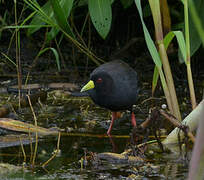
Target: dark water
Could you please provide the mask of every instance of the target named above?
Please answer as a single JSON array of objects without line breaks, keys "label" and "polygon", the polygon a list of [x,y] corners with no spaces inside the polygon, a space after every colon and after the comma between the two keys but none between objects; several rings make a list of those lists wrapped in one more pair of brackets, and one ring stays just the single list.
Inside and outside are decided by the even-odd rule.
[{"label": "dark water", "polygon": [[[39,143],[36,163],[36,167],[32,170],[26,171],[22,171],[15,173],[10,172],[9,171],[10,175],[3,175],[10,179],[14,178],[33,179],[108,179],[106,178],[115,179],[125,179],[131,175],[135,175],[134,177],[140,178],[155,179],[166,179],[168,176],[168,179],[185,179],[187,175],[188,168],[187,163],[180,159],[179,154],[164,154],[154,154],[151,160],[152,162],[142,166],[123,164],[112,164],[108,162],[103,162],[99,164],[89,164],[81,169],[81,164],[79,160],[84,156],[84,147],[87,151],[94,152],[111,152],[112,148],[108,139],[83,138],[63,137],[61,140],[61,144],[60,146],[61,152],[59,156],[54,158],[45,168],[41,168],[39,165],[49,159],[52,155],[53,150],[56,148],[56,141],[53,139],[47,139],[40,143]],[[22,165],[23,161],[23,157],[18,156],[22,151],[20,147],[13,148],[6,148],[1,150],[1,154],[8,154],[1,157],[1,161],[6,162],[11,164],[15,164]],[[121,151],[126,145],[127,141],[118,139],[117,145]],[[27,160],[29,166],[29,147],[25,147],[27,155],[28,155]],[[13,155],[12,157],[6,155]]]},{"label": "dark water", "polygon": [[[60,142],[60,152],[46,167],[42,168],[41,165],[51,157],[57,146],[57,137],[44,137],[38,142],[37,155],[34,167],[31,167],[31,148],[30,144],[24,146],[26,157],[26,159],[24,159],[21,146],[8,147],[0,149],[1,158],[1,162],[22,167],[25,161],[25,169],[16,172],[12,170],[0,173],[1,179],[129,179],[186,179],[188,170],[188,162],[181,154],[171,152],[165,153],[157,152],[153,150],[146,150],[148,156],[144,157],[149,161],[141,165],[134,164],[114,163],[107,161],[88,160],[88,162],[80,160],[86,155],[87,158],[91,158],[95,153],[112,152],[122,153],[130,144],[130,138],[114,138],[112,143],[108,137],[91,137],[86,134],[97,135],[101,135],[105,134],[109,125],[111,113],[94,105],[90,100],[77,98],[71,99],[65,99],[57,98],[50,94],[46,103],[42,106],[38,105],[34,108],[38,121],[38,125],[47,128],[54,127],[58,127],[64,130],[65,132],[70,131],[73,133],[80,133],[86,136],[71,136],[62,134]],[[131,132],[130,113],[125,112],[122,118],[119,119],[114,125],[112,133],[114,135],[127,135]],[[26,108],[18,112],[18,118],[29,123],[33,123],[33,117],[29,108]],[[143,105],[143,110],[141,111],[137,106],[135,109],[136,117],[138,122],[145,120],[148,105]],[[35,145],[34,142],[32,148],[34,149]]]}]

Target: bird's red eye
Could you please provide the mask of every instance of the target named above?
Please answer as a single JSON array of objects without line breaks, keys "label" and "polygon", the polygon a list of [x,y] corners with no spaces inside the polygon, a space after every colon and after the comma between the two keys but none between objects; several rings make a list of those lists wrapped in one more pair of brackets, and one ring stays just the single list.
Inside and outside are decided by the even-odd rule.
[{"label": "bird's red eye", "polygon": [[98,83],[102,83],[103,79],[102,81],[102,78],[99,78],[95,81]]}]

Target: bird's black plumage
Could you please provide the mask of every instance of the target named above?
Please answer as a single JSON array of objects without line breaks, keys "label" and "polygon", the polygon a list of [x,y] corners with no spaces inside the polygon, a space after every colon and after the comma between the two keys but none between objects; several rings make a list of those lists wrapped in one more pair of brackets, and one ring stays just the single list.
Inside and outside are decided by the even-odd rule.
[{"label": "bird's black plumage", "polygon": [[[138,82],[137,75],[136,71],[123,61],[119,60],[115,60],[104,64],[95,69],[90,75],[90,81],[82,88],[81,92],[86,92],[92,99],[95,103],[100,106],[108,109],[113,111],[111,124],[107,133],[109,136],[111,131],[114,120],[117,118],[116,111],[128,110],[132,111],[132,105],[136,104],[138,92]],[[132,123],[134,127],[136,124],[134,113],[132,112]]]},{"label": "bird's black plumage", "polygon": [[94,83],[94,88],[87,91],[87,92],[92,99],[95,103],[102,107],[104,107],[113,111],[130,110],[131,110],[132,105],[136,103],[138,91],[138,85],[137,74],[134,69],[132,69],[129,65],[124,62],[120,60],[115,60],[110,62],[109,62],[102,65],[97,68],[91,73],[90,78]]}]

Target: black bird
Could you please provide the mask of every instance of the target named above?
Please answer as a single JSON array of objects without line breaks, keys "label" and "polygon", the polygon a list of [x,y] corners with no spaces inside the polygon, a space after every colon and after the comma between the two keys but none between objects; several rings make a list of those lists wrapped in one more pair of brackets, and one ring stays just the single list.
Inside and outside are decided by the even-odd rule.
[{"label": "black bird", "polygon": [[132,106],[136,103],[138,92],[138,82],[137,75],[136,71],[132,68],[126,63],[120,60],[115,60],[104,64],[95,69],[90,75],[90,79],[88,83],[81,89],[81,93],[82,92],[86,91],[91,98],[94,102],[96,104],[100,106],[108,109],[112,111],[112,120],[108,130],[106,134],[110,135],[114,121],[117,117],[117,111],[130,110],[131,112],[131,117],[132,125],[136,127],[136,122],[134,113],[132,110]]}]

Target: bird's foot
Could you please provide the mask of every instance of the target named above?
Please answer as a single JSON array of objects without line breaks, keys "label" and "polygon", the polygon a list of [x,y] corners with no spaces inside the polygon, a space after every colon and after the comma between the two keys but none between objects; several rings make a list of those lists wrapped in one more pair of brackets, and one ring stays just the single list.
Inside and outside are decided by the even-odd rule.
[{"label": "bird's foot", "polygon": [[107,132],[107,134],[110,138],[111,134],[111,129],[109,128]]},{"label": "bird's foot", "polygon": [[117,112],[112,112],[112,118],[111,123],[107,132],[107,135],[110,136],[111,135],[111,131],[115,120],[117,117]]},{"label": "bird's foot", "polygon": [[135,115],[133,111],[131,115],[131,120],[132,124],[134,127],[137,126],[136,121]]}]

